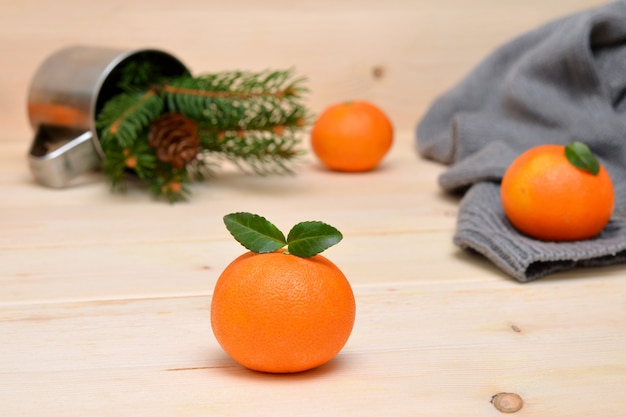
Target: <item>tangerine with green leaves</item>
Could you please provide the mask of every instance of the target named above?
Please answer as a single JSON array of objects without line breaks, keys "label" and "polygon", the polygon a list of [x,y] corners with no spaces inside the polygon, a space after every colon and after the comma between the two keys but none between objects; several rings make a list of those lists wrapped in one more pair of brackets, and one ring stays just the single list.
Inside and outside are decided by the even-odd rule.
[{"label": "tangerine with green leaves", "polygon": [[314,123],[311,132],[311,143],[313,151],[320,161],[332,170],[347,172],[362,172],[371,170],[378,166],[390,149],[393,141],[393,126],[387,115],[377,106],[367,101],[351,101],[334,104],[326,108]]},{"label": "tangerine with green leaves", "polygon": [[568,145],[545,144],[534,147],[521,154],[506,170],[501,183],[501,200],[506,217],[517,230],[531,237],[546,241],[572,241],[588,239],[597,235],[605,228],[611,217],[614,205],[614,188],[608,172],[597,160],[586,145],[580,142],[574,142]]},{"label": "tangerine with green leaves", "polygon": [[211,323],[215,337],[226,353],[237,362],[252,370],[273,373],[291,373],[304,371],[320,366],[335,357],[345,345],[351,333],[355,319],[356,306],[351,286],[341,270],[319,252],[337,243],[343,237],[335,228],[320,222],[302,222],[294,227],[287,238],[273,225],[260,216],[247,213],[234,213],[224,217],[227,228],[236,239],[249,250],[228,265],[218,279],[212,296]]}]

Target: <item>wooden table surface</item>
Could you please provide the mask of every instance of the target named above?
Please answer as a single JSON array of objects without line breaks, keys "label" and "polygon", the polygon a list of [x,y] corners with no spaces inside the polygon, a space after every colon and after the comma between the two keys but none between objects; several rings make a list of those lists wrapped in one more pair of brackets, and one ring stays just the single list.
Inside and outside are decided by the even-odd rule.
[{"label": "wooden table surface", "polygon": [[[564,272],[527,284],[518,283],[485,260],[452,245],[459,199],[440,192],[436,178],[446,167],[422,159],[415,153],[413,127],[428,104],[502,41],[561,14],[600,4],[592,1],[392,1],[388,3],[323,1],[307,6],[276,0],[260,6],[253,2],[92,2],[39,2],[0,5],[0,194],[0,416],[50,417],[302,416],[498,416],[491,397],[500,392],[517,393],[525,405],[516,415],[539,417],[581,416],[618,417],[626,414],[626,271],[622,266]],[[25,116],[25,97],[30,77],[43,58],[60,46],[77,42],[131,46],[149,43],[177,53],[197,69],[294,65],[311,79],[310,105],[315,112],[335,101],[356,97],[375,101],[389,113],[397,130],[393,149],[378,170],[363,174],[340,174],[324,170],[309,152],[296,177],[248,177],[226,167],[208,182],[194,185],[191,202],[173,205],[153,201],[142,189],[132,189],[127,195],[111,194],[100,173],[86,174],[79,185],[63,190],[46,189],[34,183],[25,159],[33,135]],[[262,214],[285,230],[301,220],[324,220],[343,231],[344,241],[324,253],[345,272],[356,294],[357,316],[353,333],[343,351],[328,364],[303,374],[269,375],[246,370],[224,355],[211,333],[209,312],[212,289],[222,269],[244,249],[228,235],[221,216],[240,210]]]}]

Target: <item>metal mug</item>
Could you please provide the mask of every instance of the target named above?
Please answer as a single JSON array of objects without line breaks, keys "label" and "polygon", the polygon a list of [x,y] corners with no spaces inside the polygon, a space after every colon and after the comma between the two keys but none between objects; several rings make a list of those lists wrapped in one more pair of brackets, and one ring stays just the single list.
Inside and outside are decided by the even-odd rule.
[{"label": "metal mug", "polygon": [[28,96],[28,114],[31,125],[35,131],[35,137],[29,153],[29,166],[37,182],[43,185],[56,188],[66,187],[79,175],[96,168],[102,163],[103,155],[95,125],[97,115],[107,101],[121,91],[118,85],[123,64],[140,57],[158,66],[161,73],[166,76],[177,76],[189,72],[184,64],[172,55],[156,49],[127,50],[89,46],[70,46],[62,49],[54,53],[43,62],[36,72],[30,85]]}]

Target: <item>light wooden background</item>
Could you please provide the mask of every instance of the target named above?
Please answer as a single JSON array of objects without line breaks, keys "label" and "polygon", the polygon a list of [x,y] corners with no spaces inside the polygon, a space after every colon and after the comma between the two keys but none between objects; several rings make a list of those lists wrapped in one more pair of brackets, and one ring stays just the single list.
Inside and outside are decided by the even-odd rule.
[{"label": "light wooden background", "polygon": [[[366,98],[378,103],[390,113],[398,129],[411,129],[430,101],[457,80],[497,45],[554,17],[603,3],[597,0],[418,0],[308,1],[276,0],[266,1],[244,0],[215,1],[207,0],[108,0],[2,1],[0,8],[0,125],[4,133],[2,139],[26,139],[30,132],[25,114],[27,88],[33,73],[46,56],[61,47],[77,43],[129,48],[154,47],[169,51],[186,63],[194,73],[228,69],[293,68],[310,79],[310,105],[316,111],[332,102],[354,98]],[[372,76],[381,71],[382,77]]]},{"label": "light wooden background", "polygon": [[[518,415],[538,417],[619,417],[626,408],[626,274],[621,266],[573,271],[528,284],[519,284],[482,259],[455,248],[451,242],[459,200],[441,193],[435,181],[444,167],[418,158],[413,147],[415,124],[433,99],[451,86],[500,43],[553,18],[602,3],[594,0],[424,0],[350,1],[154,0],[150,1],[29,0],[0,2],[0,351],[0,417],[88,417],[269,416],[499,416],[488,400],[499,391],[516,391],[526,400]],[[192,202],[173,206],[154,202],[141,190],[112,196],[99,175],[88,175],[84,184],[65,190],[47,190],[33,183],[25,160],[32,134],[26,118],[26,94],[31,76],[44,58],[58,48],[76,43],[123,47],[156,47],[174,53],[194,71],[291,67],[310,79],[309,105],[316,112],[336,101],[363,98],[377,103],[392,117],[397,133],[393,150],[379,170],[355,176],[330,173],[310,158],[297,177],[254,178],[227,171],[207,184],[194,186]],[[357,295],[357,320],[352,337],[337,359],[312,372],[279,378],[247,371],[222,354],[210,331],[208,312],[211,290],[220,271],[243,250],[222,227],[221,216],[240,209],[265,215],[284,230],[301,220],[323,220],[340,228],[346,238],[326,255],[343,268]]]}]

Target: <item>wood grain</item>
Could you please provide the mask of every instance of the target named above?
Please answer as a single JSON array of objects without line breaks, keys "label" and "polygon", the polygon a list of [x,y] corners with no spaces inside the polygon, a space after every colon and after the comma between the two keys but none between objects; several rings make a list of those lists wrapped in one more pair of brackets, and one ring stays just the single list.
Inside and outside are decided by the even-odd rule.
[{"label": "wood grain", "polygon": [[[525,405],[514,415],[540,417],[621,417],[626,409],[626,274],[622,267],[580,269],[520,285],[484,259],[452,245],[459,197],[442,194],[436,180],[445,167],[420,158],[415,151],[413,127],[427,106],[500,43],[555,17],[601,3],[589,0],[511,1],[408,0],[291,2],[287,1],[120,1],[36,0],[32,2],[3,2],[0,10],[0,144],[0,370],[0,415],[14,417],[209,416],[500,416],[490,399],[499,392],[518,393]],[[208,182],[194,185],[191,202],[174,205],[152,201],[145,191],[133,185],[126,195],[111,194],[100,173],[85,175],[74,187],[54,191],[35,185],[25,160],[32,134],[25,113],[25,96],[31,76],[46,54],[72,42],[127,47],[156,46],[176,54],[195,71],[294,67],[310,79],[310,106],[316,111],[335,101],[364,97],[377,103],[391,115],[397,132],[393,149],[379,169],[363,175],[336,174],[323,169],[309,153],[296,176],[260,178],[245,176],[227,166]],[[341,354],[326,365],[307,373],[277,376],[246,371],[221,351],[210,330],[209,310],[213,285],[225,265],[243,251],[223,227],[222,215],[239,210],[261,213],[284,230],[303,220],[323,220],[341,229],[345,239],[326,253],[347,274],[357,297],[357,318],[353,334]]]},{"label": "wood grain", "polygon": [[[126,48],[155,47],[174,53],[196,73],[233,69],[293,68],[309,78],[311,107],[315,112],[336,101],[363,98],[377,102],[388,111],[398,129],[411,129],[432,99],[457,81],[496,46],[555,17],[603,3],[597,0],[540,0],[514,1],[481,0],[468,3],[457,0],[430,1],[424,0],[370,0],[357,2],[323,0],[311,2],[233,0],[228,2],[191,0],[167,1],[106,1],[60,0],[53,2],[34,0],[26,5],[20,2],[3,2],[0,6],[0,54],[3,58],[0,75],[0,124],[7,132],[2,139],[28,139],[30,132],[26,111],[26,94],[31,77],[44,58],[59,48],[76,43]],[[382,70],[382,77],[374,76],[376,69]]]},{"label": "wood grain", "polygon": [[[0,393],[0,403],[10,416],[37,415],[43,410],[54,416],[114,415],[179,416],[223,415],[398,415],[497,415],[488,400],[499,391],[514,391],[526,401],[520,415],[547,416],[619,415],[625,404],[621,394],[625,379],[623,295],[626,285],[623,279],[598,278],[594,280],[568,280],[513,287],[507,282],[474,282],[399,284],[357,285],[357,323],[349,343],[337,358],[312,372],[285,376],[266,375],[244,370],[225,356],[213,339],[208,321],[210,296],[191,296],[5,306],[0,317],[0,329],[5,336],[0,366],[4,386]],[[613,295],[607,295],[606,286],[613,288]],[[551,295],[558,292],[558,303]]]}]

